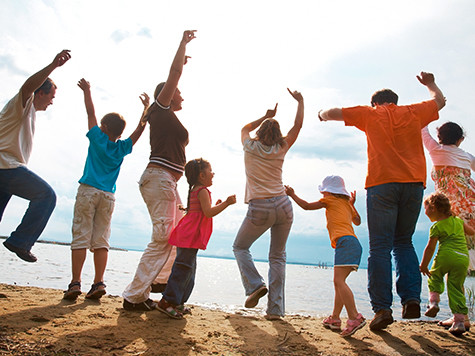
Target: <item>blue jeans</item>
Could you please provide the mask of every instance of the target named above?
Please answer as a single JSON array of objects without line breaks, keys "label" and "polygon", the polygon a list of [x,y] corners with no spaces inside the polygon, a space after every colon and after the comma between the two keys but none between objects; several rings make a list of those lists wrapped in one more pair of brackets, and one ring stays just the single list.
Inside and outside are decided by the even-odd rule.
[{"label": "blue jeans", "polygon": [[373,311],[377,312],[383,309],[390,309],[393,301],[392,286],[392,274],[391,251],[394,256],[396,271],[396,291],[400,298],[403,305],[410,300],[420,301],[421,287],[422,278],[419,269],[419,262],[412,242],[412,238],[421,208],[424,186],[420,183],[388,183],[367,188],[367,212],[369,236],[368,281],[368,290]]},{"label": "blue jeans", "polygon": [[265,284],[264,280],[255,267],[251,254],[249,250],[252,244],[265,232],[270,228],[271,232],[269,255],[269,271],[268,275],[269,283],[269,293],[267,309],[267,314],[279,315],[283,316],[285,312],[285,300],[284,296],[285,286],[286,244],[293,220],[293,214],[292,205],[288,196],[281,196],[268,199],[254,199],[249,202],[248,211],[234,242],[233,247],[234,254],[239,268],[246,295],[250,295],[256,290]]},{"label": "blue jeans", "polygon": [[186,248],[181,248],[177,247],[177,252],[174,264],[173,265],[171,274],[168,280],[166,288],[163,294],[163,298],[169,303],[173,305],[181,305],[187,302],[192,292],[195,282],[196,268],[196,264],[198,249]]},{"label": "blue jeans", "polygon": [[24,166],[12,169],[0,169],[0,221],[1,221],[4,211],[11,197],[14,195],[30,201],[29,206],[20,224],[7,240],[11,244],[19,248],[30,251],[32,247],[43,231],[56,205],[56,196],[51,186],[38,176]]}]

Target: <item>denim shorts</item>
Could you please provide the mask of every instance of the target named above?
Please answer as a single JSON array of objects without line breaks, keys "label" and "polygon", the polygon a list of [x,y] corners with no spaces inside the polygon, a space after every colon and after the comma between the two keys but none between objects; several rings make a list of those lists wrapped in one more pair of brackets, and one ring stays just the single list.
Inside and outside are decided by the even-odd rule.
[{"label": "denim shorts", "polygon": [[339,238],[336,245],[335,251],[334,266],[347,266],[354,267],[355,270],[357,270],[359,266],[361,260],[362,250],[361,244],[355,236],[347,235]]}]

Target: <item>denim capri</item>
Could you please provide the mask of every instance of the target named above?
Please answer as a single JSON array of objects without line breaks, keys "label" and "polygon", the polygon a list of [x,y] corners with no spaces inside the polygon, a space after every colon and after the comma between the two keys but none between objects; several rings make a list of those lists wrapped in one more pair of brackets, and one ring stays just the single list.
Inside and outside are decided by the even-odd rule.
[{"label": "denim capri", "polygon": [[361,244],[355,236],[347,235],[338,238],[335,250],[334,267],[339,266],[347,266],[354,267],[355,270],[357,270],[359,266],[361,260],[362,250]]}]

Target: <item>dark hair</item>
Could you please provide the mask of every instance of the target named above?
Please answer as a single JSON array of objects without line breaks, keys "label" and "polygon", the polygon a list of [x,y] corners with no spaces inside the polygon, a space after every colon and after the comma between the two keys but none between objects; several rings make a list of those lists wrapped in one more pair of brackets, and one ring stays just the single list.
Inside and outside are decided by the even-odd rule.
[{"label": "dark hair", "polygon": [[182,210],[188,211],[190,202],[190,195],[193,188],[195,186],[199,183],[199,176],[202,171],[208,167],[210,167],[210,163],[202,158],[198,158],[190,161],[186,163],[185,168],[185,175],[187,179],[189,186],[187,202],[187,207]]},{"label": "dark hair", "polygon": [[434,207],[436,211],[442,214],[447,215],[452,215],[451,209],[451,205],[449,199],[442,193],[438,193],[436,192],[429,195],[429,196],[424,199],[424,205],[426,206],[428,205]]},{"label": "dark hair", "polygon": [[375,105],[381,105],[387,103],[392,103],[397,105],[398,99],[398,95],[391,90],[389,89],[383,89],[374,93],[371,98],[371,104],[374,108]]},{"label": "dark hair", "polygon": [[460,139],[464,138],[464,132],[462,128],[457,124],[453,122],[446,122],[437,129],[437,134],[440,144],[447,145],[453,145],[457,143]]},{"label": "dark hair", "polygon": [[149,121],[150,114],[154,111],[156,110],[157,106],[156,100],[158,96],[162,90],[165,84],[165,82],[160,82],[156,87],[154,93],[154,99],[152,103],[147,110],[145,115],[144,118],[145,121]]},{"label": "dark hair", "polygon": [[124,129],[126,125],[126,121],[124,119],[120,114],[113,112],[114,113],[109,113],[104,116],[101,120],[101,125],[105,125],[110,133],[115,136],[118,137],[122,134]]},{"label": "dark hair", "polygon": [[165,82],[162,82],[158,84],[155,89],[154,94],[154,99],[155,101],[163,88],[165,84]]},{"label": "dark hair", "polygon": [[53,81],[49,78],[47,78],[39,88],[34,91],[34,94],[36,94],[40,91],[41,91],[45,94],[49,94],[51,92],[51,88],[53,87],[56,89],[57,87]]},{"label": "dark hair", "polygon": [[268,146],[272,146],[278,143],[281,147],[285,142],[280,129],[280,126],[277,120],[270,118],[263,121],[260,126],[256,133],[257,140],[264,144]]}]

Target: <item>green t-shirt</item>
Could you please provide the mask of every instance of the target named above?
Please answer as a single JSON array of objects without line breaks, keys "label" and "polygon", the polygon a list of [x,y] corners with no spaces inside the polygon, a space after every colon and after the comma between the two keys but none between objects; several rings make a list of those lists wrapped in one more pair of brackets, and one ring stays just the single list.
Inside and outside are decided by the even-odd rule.
[{"label": "green t-shirt", "polygon": [[438,238],[439,246],[438,254],[443,251],[449,251],[458,252],[468,256],[468,251],[463,225],[463,221],[459,218],[454,216],[450,216],[449,218],[439,221],[433,224],[430,229],[430,238]]}]

